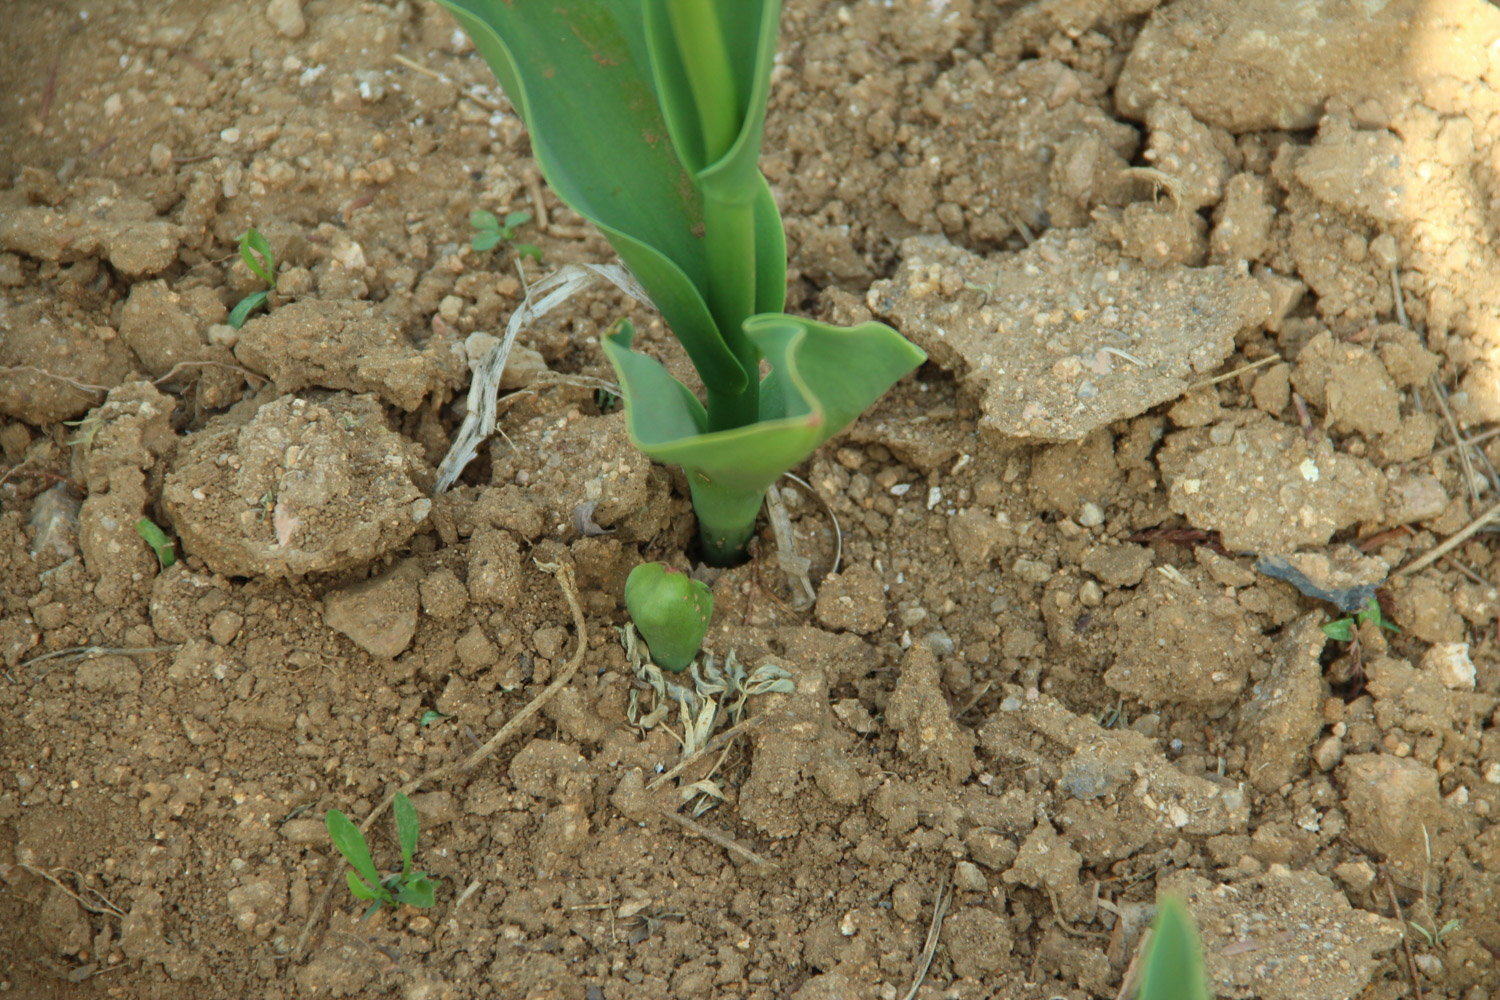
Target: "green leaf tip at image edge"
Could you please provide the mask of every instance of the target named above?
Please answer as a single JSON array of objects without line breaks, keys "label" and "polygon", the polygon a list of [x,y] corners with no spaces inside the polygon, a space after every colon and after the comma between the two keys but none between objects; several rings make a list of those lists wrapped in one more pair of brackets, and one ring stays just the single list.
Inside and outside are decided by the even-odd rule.
[{"label": "green leaf tip at image edge", "polygon": [[1162,901],[1152,928],[1152,935],[1142,962],[1136,1000],[1214,1000],[1207,984],[1202,947],[1187,906],[1180,899],[1169,897]]}]

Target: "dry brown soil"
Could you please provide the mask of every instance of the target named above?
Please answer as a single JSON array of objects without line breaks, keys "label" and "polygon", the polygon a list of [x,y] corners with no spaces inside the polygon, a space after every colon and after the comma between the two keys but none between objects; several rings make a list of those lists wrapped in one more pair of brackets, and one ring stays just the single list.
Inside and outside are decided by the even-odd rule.
[{"label": "dry brown soil", "polygon": [[[693,523],[680,474],[645,462],[581,376],[611,379],[597,338],[622,313],[675,371],[686,361],[651,311],[600,284],[524,330],[494,435],[450,492],[435,492],[435,471],[465,413],[470,334],[499,333],[526,293],[512,252],[470,250],[469,212],[528,210],[526,283],[563,264],[609,262],[609,246],[541,186],[524,130],[478,57],[431,1],[12,0],[0,63],[0,995],[17,997],[790,998],[1115,998],[1159,893],[1188,898],[1220,998],[1487,997],[1500,987],[1500,756],[1495,523],[1500,411],[1500,12],[1480,0],[1036,0],[788,0],[762,164],[787,217],[791,309],[842,323],[879,316],[925,347],[932,360],[799,470],[785,503],[816,597],[790,576],[768,529],[747,565],[702,575],[718,598],[707,649],[789,672],[796,692],[752,696],[744,733],[654,788],[681,758],[679,715],[642,725],[656,695],[634,677],[621,640],[623,578],[644,558],[691,566]],[[331,807],[362,820],[406,787],[424,820],[417,862],[439,879],[436,906],[361,917],[321,823]],[[233,331],[226,311],[258,285],[234,247],[253,224],[280,261],[272,307]],[[1328,640],[1329,594],[1359,587],[1400,631],[1364,624],[1355,643]],[[134,528],[146,516],[168,530],[183,558],[165,571]],[[458,766],[546,691],[548,699],[470,769]],[[378,863],[397,858],[388,811],[370,826]],[[704,812],[681,791],[705,778],[724,796]]]}]

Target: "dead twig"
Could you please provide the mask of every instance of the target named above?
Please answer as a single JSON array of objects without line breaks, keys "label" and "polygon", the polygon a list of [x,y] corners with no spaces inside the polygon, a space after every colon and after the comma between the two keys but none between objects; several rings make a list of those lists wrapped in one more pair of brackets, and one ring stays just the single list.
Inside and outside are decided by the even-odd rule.
[{"label": "dead twig", "polygon": [[42,93],[37,118],[37,124],[44,129],[55,98],[60,62],[55,59],[50,66],[47,78]]},{"label": "dead twig", "polygon": [[[373,824],[393,803],[397,794],[410,794],[426,784],[467,772],[491,755],[527,721],[540,711],[574,676],[584,660],[588,647],[588,632],[571,566],[564,564],[548,564],[537,562],[538,566],[556,577],[572,614],[577,635],[577,645],[573,657],[546,689],[514,716],[481,746],[466,758],[435,768],[404,784],[384,798],[361,822],[359,829],[367,833]],[[288,956],[294,962],[301,962],[335,888],[342,881],[330,879],[299,935],[296,946]]]},{"label": "dead twig", "polygon": [[1496,503],[1460,530],[1416,560],[1396,570],[1393,576],[1402,576],[1411,574],[1426,568],[1466,541],[1491,522],[1496,520],[1500,513],[1500,503]]},{"label": "dead twig", "polygon": [[1382,865],[1380,869],[1382,877],[1385,883],[1393,913],[1402,930],[1402,945],[1416,1000],[1424,1000],[1418,971],[1415,965],[1406,930],[1407,925],[1396,895],[1393,881],[1388,868]]},{"label": "dead twig", "polygon": [[[20,663],[19,667],[24,668],[43,661],[58,659],[62,663],[74,662],[97,656],[110,655],[136,656],[141,655],[172,652],[180,648],[180,642],[152,647],[107,647],[93,646],[71,647],[36,656]],[[32,684],[44,677],[59,664],[54,664],[29,679]]]},{"label": "dead twig", "polygon": [[654,778],[647,787],[647,791],[653,791],[676,777],[697,761],[725,746],[733,739],[756,728],[769,717],[763,713],[744,720],[714,737],[703,746],[682,760],[670,770]]},{"label": "dead twig", "polygon": [[534,170],[526,174],[524,183],[533,206],[533,217],[541,233],[548,234],[550,227],[550,222],[546,207],[540,174]]},{"label": "dead twig", "polygon": [[919,957],[917,968],[913,983],[903,1000],[914,1000],[927,975],[940,938],[943,921],[952,898],[952,891],[948,885],[945,871],[940,879],[932,917],[922,953]]},{"label": "dead twig", "polygon": [[1263,358],[1218,376],[1192,384],[1187,388],[1189,392],[1230,380],[1240,375],[1280,360],[1282,356],[1278,353],[1274,353]]},{"label": "dead twig", "polygon": [[775,864],[726,834],[667,809],[663,808],[657,810],[661,816],[678,824],[686,831],[704,839],[758,866],[775,868]]},{"label": "dead twig", "polygon": [[811,484],[793,473],[783,473],[784,478],[790,479],[795,483],[801,486],[824,507],[830,518],[835,533],[836,549],[835,558],[829,576],[836,575],[840,569],[843,546],[843,537],[840,523],[831,505],[813,488]]},{"label": "dead twig", "polygon": [[1478,502],[1479,497],[1476,473],[1469,452],[1469,444],[1461,433],[1446,398],[1446,391],[1435,374],[1429,378],[1429,387],[1435,399],[1457,449],[1464,474],[1465,483],[1472,501]]},{"label": "dead twig", "polygon": [[474,93],[466,91],[455,80],[399,54],[392,54],[392,60],[413,71],[438,81],[449,84],[459,89],[464,98],[485,109],[496,112],[502,112],[507,110],[503,105]]},{"label": "dead twig", "polygon": [[214,361],[184,361],[176,364],[168,372],[151,382],[153,386],[159,387],[172,380],[181,369],[200,367],[221,367],[240,374],[253,385],[257,383],[263,384],[269,381],[266,377],[240,366],[224,362]]},{"label": "dead twig", "polygon": [[56,374],[47,370],[30,365],[17,365],[4,368],[0,368],[0,375],[29,373],[60,382],[80,391],[102,395],[108,393],[108,387],[86,383],[70,377]]},{"label": "dead twig", "polygon": [[[66,885],[49,871],[25,863],[21,863],[15,866],[45,880],[70,897],[86,910],[93,913],[123,917],[126,912],[93,888],[88,890],[103,905],[97,905]],[[58,868],[52,870],[64,872],[73,876],[82,884],[83,878],[79,873],[71,869]]]}]

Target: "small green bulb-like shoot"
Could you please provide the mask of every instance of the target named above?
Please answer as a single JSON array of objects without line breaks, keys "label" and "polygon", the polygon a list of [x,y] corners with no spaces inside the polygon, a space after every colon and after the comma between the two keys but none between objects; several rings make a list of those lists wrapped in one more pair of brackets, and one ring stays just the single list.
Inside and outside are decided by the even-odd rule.
[{"label": "small green bulb-like shoot", "polygon": [[1202,947],[1188,909],[1180,899],[1169,897],[1162,901],[1152,929],[1152,935],[1143,958],[1136,1000],[1212,1000],[1213,996],[1207,985]]},{"label": "small green bulb-like shoot", "polygon": [[629,575],[625,588],[625,601],[633,622],[650,649],[653,662],[663,669],[679,672],[687,668],[697,654],[707,631],[713,610],[713,596],[708,587],[680,570],[656,562],[638,565]]}]

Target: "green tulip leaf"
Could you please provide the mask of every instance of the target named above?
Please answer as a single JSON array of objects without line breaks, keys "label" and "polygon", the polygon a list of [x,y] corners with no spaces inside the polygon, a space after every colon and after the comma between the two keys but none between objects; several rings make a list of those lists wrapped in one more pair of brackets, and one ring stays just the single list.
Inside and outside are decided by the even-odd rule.
[{"label": "green tulip leaf", "polygon": [[712,551],[723,545],[737,549],[745,541],[766,488],[850,423],[895,383],[925,360],[924,353],[887,326],[872,321],[847,329],[782,314],[762,314],[745,321],[745,332],[772,366],[760,387],[760,422],[710,433],[704,406],[656,360],[629,349],[631,333],[626,323],[604,339],[603,346],[618,375],[626,406],[627,427],[633,443],[645,454],[661,462],[685,467],[705,542]]},{"label": "green tulip leaf", "polygon": [[1181,900],[1170,897],[1162,901],[1142,963],[1137,1000],[1212,1000],[1212,994],[1207,987],[1202,948],[1187,907]]}]

